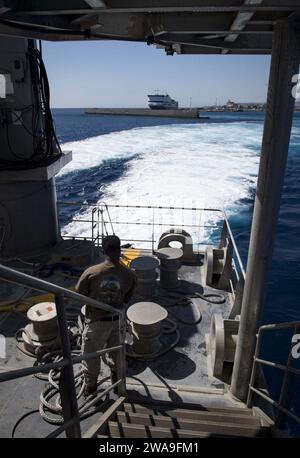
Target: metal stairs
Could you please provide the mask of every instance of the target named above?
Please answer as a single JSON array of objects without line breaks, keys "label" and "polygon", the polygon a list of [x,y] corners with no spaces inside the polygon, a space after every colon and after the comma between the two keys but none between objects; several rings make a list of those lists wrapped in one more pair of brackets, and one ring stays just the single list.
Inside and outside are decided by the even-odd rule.
[{"label": "metal stairs", "polygon": [[100,438],[182,438],[229,437],[266,437],[271,435],[271,430],[272,422],[268,422],[264,417],[258,414],[258,410],[243,408],[223,408],[186,405],[182,408],[176,406],[160,404],[141,404],[124,402],[108,417],[98,430],[96,436]]}]

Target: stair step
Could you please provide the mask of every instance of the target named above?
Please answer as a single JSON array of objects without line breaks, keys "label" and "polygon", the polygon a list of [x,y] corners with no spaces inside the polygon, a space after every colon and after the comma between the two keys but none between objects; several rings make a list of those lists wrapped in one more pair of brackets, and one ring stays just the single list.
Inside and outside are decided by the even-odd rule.
[{"label": "stair step", "polygon": [[147,414],[124,412],[119,411],[117,414],[118,421],[123,424],[128,423],[138,425],[162,427],[165,428],[179,430],[190,430],[200,432],[207,432],[224,435],[248,437],[260,436],[265,432],[266,428],[264,428],[259,424],[241,424],[231,423],[229,418],[222,421],[213,421],[194,419],[180,418],[174,418],[163,416],[157,416],[159,415],[152,416]]},{"label": "stair step", "polygon": [[[113,438],[193,438],[224,437],[224,435],[220,435],[207,432],[202,432],[182,429],[176,430],[168,428],[151,426],[132,424],[124,423],[124,424],[116,422],[110,421],[108,424],[110,437]],[[103,438],[108,436],[98,436]],[[235,437],[233,436],[225,436],[228,437]]]},{"label": "stair step", "polygon": [[160,409],[152,408],[139,405],[135,404],[131,404],[125,403],[123,407],[125,412],[143,414],[162,416],[175,418],[179,417],[183,419],[187,418],[187,419],[219,421],[227,420],[233,423],[243,424],[244,423],[258,425],[260,425],[260,419],[251,415],[240,414],[240,412],[233,413],[229,412],[223,412],[199,410],[199,411],[194,410],[170,408]]},{"label": "stair step", "polygon": [[161,412],[172,409],[179,409],[180,411],[185,410],[195,412],[207,412],[216,413],[234,414],[241,415],[250,417],[254,416],[252,410],[247,408],[229,407],[217,408],[219,407],[204,407],[200,405],[188,404],[181,405],[174,403],[173,402],[170,406],[170,402],[166,401],[162,401],[157,403],[144,403],[138,404],[133,402],[129,403],[130,402],[124,403],[124,407],[126,406],[130,406],[137,411],[140,409],[148,409],[161,411]]}]

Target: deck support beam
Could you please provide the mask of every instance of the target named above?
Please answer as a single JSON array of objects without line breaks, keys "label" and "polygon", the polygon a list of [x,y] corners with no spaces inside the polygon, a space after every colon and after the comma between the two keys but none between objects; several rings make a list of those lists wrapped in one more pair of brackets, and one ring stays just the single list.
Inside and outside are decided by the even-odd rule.
[{"label": "deck support beam", "polygon": [[294,111],[295,99],[292,94],[292,89],[295,84],[292,80],[294,75],[299,73],[300,53],[300,17],[292,17],[278,22],[275,27],[267,103],[259,173],[257,187],[250,242],[249,253],[239,332],[233,371],[231,389],[232,395],[245,402],[247,396],[252,366],[257,333],[260,322],[267,289],[268,274],[270,270],[273,252],[274,242],[286,167]]}]

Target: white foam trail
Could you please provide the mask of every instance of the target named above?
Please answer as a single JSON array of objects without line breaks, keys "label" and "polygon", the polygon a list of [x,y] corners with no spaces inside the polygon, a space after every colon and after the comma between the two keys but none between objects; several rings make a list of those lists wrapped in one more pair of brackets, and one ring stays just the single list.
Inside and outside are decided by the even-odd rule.
[{"label": "white foam trail", "polygon": [[[139,155],[130,162],[127,172],[119,179],[104,188],[104,196],[100,199],[107,203],[169,206],[223,208],[229,212],[238,211],[239,202],[243,199],[250,197],[252,189],[255,186],[259,159],[258,154],[261,141],[262,127],[259,123],[245,123],[211,124],[185,124],[139,128],[100,136],[64,145],[64,149],[73,149],[74,161],[64,169],[63,173],[97,165],[106,159]],[[215,222],[218,218],[210,214],[206,219],[200,214],[191,216],[191,212],[183,212],[165,211],[164,215],[156,213],[156,221],[177,224],[184,220],[185,224],[199,224],[200,216],[205,221]],[[151,221],[152,213],[148,210],[138,212],[126,209],[112,210],[112,220],[136,222]],[[152,228],[126,226],[120,227],[116,225],[115,230],[125,239],[151,237]],[[90,225],[82,223],[71,223],[64,228],[64,233],[85,236],[90,235]],[[159,235],[167,226],[162,226],[156,230]],[[195,236],[195,230],[189,229]]]},{"label": "white foam trail", "polygon": [[[141,154],[145,152],[143,142],[139,131],[143,129],[133,129],[131,130],[112,133],[89,138],[84,140],[66,143],[62,145],[63,151],[72,151],[73,155],[73,160],[61,170],[59,176],[78,170],[90,168],[101,164],[103,161],[115,158],[126,158],[130,157],[134,154]],[[137,136],[134,134],[138,132]]]}]

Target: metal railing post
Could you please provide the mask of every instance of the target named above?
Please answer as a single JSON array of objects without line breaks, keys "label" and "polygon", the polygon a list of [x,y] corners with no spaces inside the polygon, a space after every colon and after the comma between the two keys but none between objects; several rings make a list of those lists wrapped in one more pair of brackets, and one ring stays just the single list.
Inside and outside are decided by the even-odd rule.
[{"label": "metal railing post", "polygon": [[[292,354],[293,343],[291,343],[287,364],[285,370],[283,379],[278,403],[280,407],[286,408],[286,406],[288,399],[288,390],[290,385],[291,379],[294,375],[290,370],[292,363],[293,359]],[[275,424],[279,429],[283,429],[285,425],[286,420],[286,416],[282,414],[281,410],[278,410],[275,420]],[[298,333],[298,328],[299,327],[295,326],[294,331],[294,335]]]},{"label": "metal railing post", "polygon": [[154,236],[155,230],[155,208],[153,208],[152,211],[152,253],[153,255],[155,250],[154,246],[155,240],[154,241],[155,234]]},{"label": "metal railing post", "polygon": [[94,224],[95,226],[94,218],[94,214],[96,210],[94,207],[92,210],[92,241],[95,245],[94,230]]},{"label": "metal railing post", "polygon": [[120,317],[119,320],[119,342],[122,346],[123,347],[119,350],[120,352],[120,361],[121,365],[120,370],[120,374],[122,382],[118,387],[118,394],[120,397],[122,396],[126,397],[126,352],[125,348],[126,326],[126,316],[124,312]]},{"label": "metal railing post", "polygon": [[249,386],[247,401],[246,403],[248,408],[252,407],[253,396],[253,392],[250,387],[254,387],[257,369],[257,360],[260,353],[261,345],[261,336],[262,334],[260,329],[257,336],[257,341],[256,345],[255,352],[253,359],[253,363],[250,381]]},{"label": "metal railing post", "polygon": [[104,223],[103,208],[102,208],[99,210],[101,214],[101,247],[102,245],[102,244],[104,236]]},{"label": "metal railing post", "polygon": [[97,209],[97,247],[99,250],[100,243],[99,238],[100,240],[100,232],[99,228],[100,222],[99,216],[100,212],[98,207]]},{"label": "metal railing post", "polygon": [[71,347],[69,339],[67,321],[64,306],[64,298],[63,294],[56,294],[55,297],[56,309],[62,347],[63,358],[68,360],[69,364],[61,369],[60,379],[59,384],[62,409],[64,420],[65,423],[76,417],[78,421],[66,428],[66,437],[71,438],[80,438],[81,434],[79,414],[77,401],[74,375],[72,363]]},{"label": "metal railing post", "polygon": [[112,222],[109,210],[109,207],[106,203],[105,205],[106,211],[107,213],[111,228],[112,234],[116,234],[115,233]]}]

